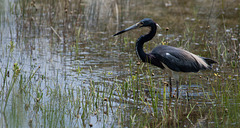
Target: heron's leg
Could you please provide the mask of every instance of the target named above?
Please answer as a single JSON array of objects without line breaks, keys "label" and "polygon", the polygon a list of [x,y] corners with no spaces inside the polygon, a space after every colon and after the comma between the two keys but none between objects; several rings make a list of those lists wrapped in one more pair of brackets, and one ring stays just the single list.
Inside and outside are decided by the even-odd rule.
[{"label": "heron's leg", "polygon": [[170,97],[172,97],[172,86],[171,77],[169,77],[169,81],[170,93]]},{"label": "heron's leg", "polygon": [[179,96],[179,87],[178,89],[179,85],[179,81],[177,79],[176,81],[177,93],[177,99]]}]

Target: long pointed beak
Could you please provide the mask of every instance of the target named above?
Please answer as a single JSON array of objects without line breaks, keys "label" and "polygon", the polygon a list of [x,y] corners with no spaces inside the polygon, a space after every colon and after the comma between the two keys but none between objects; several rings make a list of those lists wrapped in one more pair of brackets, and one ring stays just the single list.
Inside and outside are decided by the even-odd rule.
[{"label": "long pointed beak", "polygon": [[112,36],[115,36],[121,34],[130,30],[135,29],[140,27],[139,23],[137,23],[133,25],[121,31],[120,31],[117,33]]}]

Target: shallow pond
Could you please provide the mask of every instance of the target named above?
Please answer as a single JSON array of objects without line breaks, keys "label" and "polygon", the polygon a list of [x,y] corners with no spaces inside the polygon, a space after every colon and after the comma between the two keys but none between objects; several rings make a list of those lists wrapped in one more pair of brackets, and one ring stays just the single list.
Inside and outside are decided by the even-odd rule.
[{"label": "shallow pond", "polygon": [[[0,42],[0,89],[0,100],[1,108],[0,123],[2,127],[136,127],[235,127],[239,126],[240,90],[239,66],[240,60],[240,4],[237,0],[217,1],[198,0],[194,1],[183,0],[179,1],[137,0],[68,0],[21,0],[17,1],[11,0],[3,0],[0,9]],[[212,70],[202,71],[198,73],[180,74],[180,95],[179,99],[169,97],[168,76],[160,69],[147,63],[142,63],[135,53],[135,42],[139,36],[148,32],[148,27],[132,31],[117,37],[111,36],[117,32],[128,27],[146,17],[151,18],[161,26],[154,38],[144,45],[144,50],[149,53],[156,45],[169,45],[185,49],[198,55],[214,59],[219,63],[213,65]],[[173,87],[175,91],[175,82]]]}]

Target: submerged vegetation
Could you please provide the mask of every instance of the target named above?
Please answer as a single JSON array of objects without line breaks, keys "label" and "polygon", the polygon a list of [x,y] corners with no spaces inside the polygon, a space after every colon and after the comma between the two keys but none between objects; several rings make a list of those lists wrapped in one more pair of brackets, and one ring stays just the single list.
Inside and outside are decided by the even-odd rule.
[{"label": "submerged vegetation", "polygon": [[[0,123],[2,127],[208,127],[238,127],[240,115],[239,109],[240,105],[240,66],[240,31],[239,24],[240,4],[233,0],[207,3],[207,2],[176,1],[160,2],[156,0],[150,2],[138,0],[129,1],[115,0],[117,1],[97,0],[86,1],[82,0],[21,0],[17,1],[11,0],[5,0],[1,6],[0,15],[0,42],[0,102],[1,106]],[[181,75],[179,99],[169,97],[169,92],[167,75],[159,69],[151,65],[140,62],[135,53],[135,40],[142,32],[136,31],[115,39],[111,35],[124,26],[128,26],[145,17],[151,17],[162,27],[157,37],[144,45],[147,52],[157,45],[170,45],[183,48],[201,56],[212,58],[218,62],[212,70]]]}]

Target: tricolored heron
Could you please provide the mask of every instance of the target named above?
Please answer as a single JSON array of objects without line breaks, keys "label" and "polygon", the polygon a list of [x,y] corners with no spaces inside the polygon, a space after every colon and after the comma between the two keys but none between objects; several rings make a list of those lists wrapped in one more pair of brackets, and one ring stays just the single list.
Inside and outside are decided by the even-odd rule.
[{"label": "tricolored heron", "polygon": [[170,97],[172,92],[171,76],[175,77],[177,89],[177,98],[178,96],[178,76],[174,75],[177,74],[172,72],[197,72],[200,70],[211,69],[211,65],[214,63],[218,63],[210,58],[200,57],[190,52],[183,49],[165,45],[161,45],[156,47],[149,53],[145,53],[143,50],[143,44],[148,41],[152,39],[155,36],[158,24],[155,23],[152,19],[148,18],[144,18],[144,19],[137,23],[113,35],[115,36],[123,33],[133,29],[144,27],[150,27],[150,31],[148,34],[140,36],[137,41],[136,44],[136,50],[137,54],[143,62],[146,62],[156,66],[162,69],[164,69],[170,71],[169,75],[170,93]]}]

